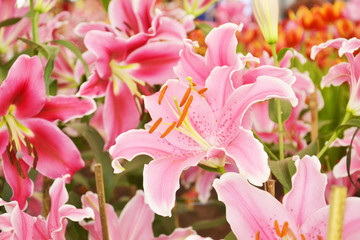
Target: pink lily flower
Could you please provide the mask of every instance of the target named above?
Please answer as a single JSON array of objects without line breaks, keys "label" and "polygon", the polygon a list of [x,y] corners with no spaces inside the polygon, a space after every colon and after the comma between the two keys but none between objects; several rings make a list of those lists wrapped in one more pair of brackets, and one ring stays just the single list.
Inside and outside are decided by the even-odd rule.
[{"label": "pink lily flower", "polygon": [[[189,236],[198,237],[194,239],[206,239],[196,235],[196,232],[190,228],[177,229],[169,236],[161,235],[158,237],[154,237],[152,226],[155,214],[145,202],[143,192],[139,189],[135,195],[127,204],[118,218],[114,209],[110,204],[106,204],[106,210],[109,235],[109,239],[128,240],[135,240],[139,239],[148,240],[173,240],[188,239]],[[85,222],[85,221],[80,222],[80,225],[89,231],[89,239],[94,240],[101,240],[102,236],[100,216],[98,204],[98,195],[88,191],[81,199],[83,207],[90,208],[94,211],[95,215],[92,221]]]},{"label": "pink lily flower", "polygon": [[94,218],[94,213],[91,208],[77,209],[73,206],[66,203],[69,198],[67,191],[65,187],[65,183],[70,179],[70,175],[65,175],[61,178],[57,178],[54,182],[50,188],[49,192],[51,201],[51,206],[49,214],[45,220],[42,216],[38,217],[34,227],[33,239],[45,240],[50,239],[59,240],[65,238],[65,234],[67,222],[67,218],[73,221],[79,222],[86,218]]},{"label": "pink lily flower", "polygon": [[26,199],[32,194],[33,184],[27,174],[31,166],[43,175],[53,179],[66,174],[72,175],[85,165],[79,152],[73,142],[51,122],[58,120],[67,121],[71,119],[92,113],[95,109],[95,105],[94,101],[86,99],[79,99],[73,96],[61,96],[46,98],[45,87],[43,80],[43,69],[39,58],[22,55],[15,62],[9,72],[7,77],[0,86],[0,150],[3,159],[4,173],[6,179],[13,190],[12,200],[17,200],[21,209],[25,208],[26,204]]},{"label": "pink lily flower", "polygon": [[[160,215],[171,216],[171,210],[175,202],[175,193],[179,186],[179,178],[184,169],[200,164],[212,168],[222,168],[227,164],[234,164],[240,173],[244,175],[255,185],[260,185],[267,180],[270,170],[267,164],[267,156],[262,146],[253,136],[251,131],[243,128],[245,114],[249,107],[256,102],[263,101],[273,97],[289,99],[292,104],[296,106],[297,100],[289,85],[275,78],[269,77],[259,77],[255,83],[242,86],[235,90],[231,89],[231,82],[228,78],[222,81],[222,68],[212,78],[208,78],[205,86],[207,91],[197,89],[192,85],[188,85],[175,80],[169,80],[162,88],[160,92],[148,97],[144,97],[145,106],[153,120],[149,124],[150,130],[131,130],[120,135],[116,140],[116,144],[110,148],[110,153],[114,159],[112,163],[116,174],[123,170],[119,162],[121,158],[132,159],[138,155],[145,154],[151,156],[154,160],[144,167],[144,189],[146,200],[153,211]],[[233,92],[228,98],[224,98],[228,93],[229,88]]]},{"label": "pink lily flower", "polygon": [[94,71],[88,82],[84,83],[79,92],[80,96],[100,96],[105,95],[104,115],[106,138],[105,150],[115,143],[115,138],[121,133],[137,127],[140,116],[139,110],[141,102],[141,96],[147,84],[163,84],[167,79],[175,77],[173,68],[179,59],[179,52],[183,47],[183,41],[186,37],[186,33],[182,25],[177,21],[161,15],[152,16],[155,0],[141,1],[128,1],[116,0],[110,2],[109,11],[110,25],[99,24],[78,26],[77,32],[86,33],[84,43],[90,52],[87,56],[89,60],[93,62]]},{"label": "pink lily flower", "polygon": [[313,46],[311,52],[311,58],[315,59],[316,55],[323,49],[329,47],[333,47],[339,50],[338,53],[340,57],[345,55],[349,63],[342,62],[330,68],[328,74],[322,79],[321,83],[321,87],[325,87],[331,85],[338,86],[345,82],[347,82],[350,86],[350,96],[349,101],[347,105],[347,111],[351,113],[355,116],[360,116],[360,87],[359,74],[358,67],[360,63],[360,55],[353,56],[353,52],[360,48],[360,39],[354,38],[349,40],[342,38],[338,38],[333,40],[330,40],[317,46]]},{"label": "pink lily flower", "polygon": [[74,221],[80,221],[86,218],[94,218],[94,213],[91,208],[81,209],[77,209],[71,205],[65,204],[68,199],[68,194],[65,187],[65,183],[70,176],[71,175],[65,175],[61,178],[57,178],[50,188],[51,207],[50,212],[46,220],[41,216],[33,217],[23,211],[19,207],[18,202],[14,201],[8,203],[0,199],[0,206],[5,206],[6,212],[0,216],[0,238],[3,239],[29,240],[33,239],[42,240],[55,239],[53,240],[61,239],[65,239],[65,233],[67,222],[66,217]]},{"label": "pink lily flower", "polygon": [[6,213],[0,214],[0,239],[5,240],[31,240],[33,235],[34,227],[35,221],[36,223],[36,218],[29,215],[21,210],[18,204],[18,202],[14,201],[10,202],[6,202],[0,198],[0,206],[5,206]]},{"label": "pink lily flower", "polygon": [[[327,226],[329,214],[329,206],[326,206],[324,193],[327,182],[326,175],[320,172],[321,166],[319,160],[315,157],[306,156],[300,160],[299,157],[295,157],[297,169],[296,173],[292,178],[292,190],[284,196],[283,205],[267,192],[261,190],[250,185],[242,175],[234,173],[227,173],[214,181],[214,187],[217,192],[219,200],[224,202],[226,206],[226,217],[234,233],[238,239],[266,239],[270,240],[281,239],[326,239],[327,235]],[[360,216],[357,209],[360,207],[360,198],[347,198],[346,202],[343,235],[343,239],[357,239],[360,233]]]}]

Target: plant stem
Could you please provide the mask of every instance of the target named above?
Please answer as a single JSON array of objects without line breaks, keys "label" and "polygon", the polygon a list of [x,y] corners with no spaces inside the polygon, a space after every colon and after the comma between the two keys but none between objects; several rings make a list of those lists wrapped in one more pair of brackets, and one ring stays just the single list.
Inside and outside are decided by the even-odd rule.
[{"label": "plant stem", "polygon": [[280,99],[276,99],[277,118],[278,122],[279,140],[279,156],[280,160],[283,160],[284,158],[284,151],[283,134],[282,116],[281,104]]},{"label": "plant stem", "polygon": [[33,4],[33,0],[30,0],[30,11],[31,21],[32,31],[33,41],[37,43],[39,43],[38,28],[39,15],[40,15],[38,11],[35,10]]},{"label": "plant stem", "polygon": [[107,220],[106,209],[105,195],[103,179],[102,165],[98,163],[94,165],[95,169],[95,175],[96,187],[98,195],[98,201],[100,213],[101,223],[102,232],[103,240],[109,240],[109,236]]},{"label": "plant stem", "polygon": [[[278,124],[279,138],[279,156],[280,160],[283,160],[284,158],[284,151],[283,134],[282,115],[281,104],[280,99],[276,99],[276,107]],[[274,61],[274,63],[275,67],[279,67],[279,64],[276,51],[276,43],[272,43],[274,44],[271,44],[271,49]]]},{"label": "plant stem", "polygon": [[[320,159],[325,152],[334,141],[337,137],[339,132],[335,131],[326,144],[320,151],[317,155],[318,158]],[[340,124],[341,125],[345,124],[349,119],[351,116],[351,112],[346,112],[345,116],[344,117],[344,118]]]}]

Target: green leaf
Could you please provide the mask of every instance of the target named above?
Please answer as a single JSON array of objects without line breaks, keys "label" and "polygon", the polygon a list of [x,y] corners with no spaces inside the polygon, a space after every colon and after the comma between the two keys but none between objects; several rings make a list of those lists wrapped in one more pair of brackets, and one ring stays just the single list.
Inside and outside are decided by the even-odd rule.
[{"label": "green leaf", "polygon": [[97,131],[86,123],[72,123],[67,126],[75,129],[82,135],[89,145],[95,159],[98,163],[102,164],[105,192],[106,202],[110,199],[114,189],[114,184],[116,180],[116,176],[120,175],[113,175],[113,169],[111,165],[111,159],[109,153],[103,151],[104,143],[103,139]]},{"label": "green leaf", "polygon": [[46,90],[47,96],[51,95],[50,94],[50,88],[51,78],[50,78],[54,68],[55,60],[59,51],[59,47],[58,46],[44,45],[44,47],[46,50],[48,54],[47,60],[48,59],[47,63],[45,67],[44,74],[44,79]]},{"label": "green leaf", "polygon": [[195,223],[192,225],[193,229],[197,231],[200,230],[204,229],[208,229],[220,226],[226,223],[227,221],[225,216],[222,217],[210,220],[205,220],[199,221]]},{"label": "green leaf", "polygon": [[272,121],[276,123],[278,123],[277,110],[277,103],[276,105],[277,100],[281,101],[280,102],[281,110],[281,121],[284,122],[288,119],[290,115],[292,110],[292,106],[291,105],[288,101],[280,99],[271,99],[269,101],[269,116]]},{"label": "green leaf", "polygon": [[292,48],[282,48],[278,53],[278,61],[280,62],[284,57],[287,51],[291,51],[293,54],[294,56],[294,49]]},{"label": "green leaf", "polygon": [[72,43],[66,40],[59,39],[61,40],[54,40],[53,42],[60,45],[65,47],[67,48],[75,54],[77,58],[81,61],[84,67],[87,78],[90,74],[90,73],[87,62],[84,59],[80,50]]},{"label": "green leaf", "polygon": [[0,27],[4,27],[13,25],[19,22],[22,18],[15,17],[17,18],[10,18],[0,22]]},{"label": "green leaf", "polygon": [[103,6],[106,12],[108,12],[108,7],[111,0],[101,0]]},{"label": "green leaf", "polygon": [[305,148],[297,153],[296,155],[297,155],[301,158],[302,158],[306,155],[312,156],[317,154],[318,148],[318,143],[316,139],[315,141],[314,141]]},{"label": "green leaf", "polygon": [[210,25],[205,23],[198,23],[197,25],[197,29],[198,28],[206,35],[214,28]]},{"label": "green leaf", "polygon": [[225,240],[237,240],[237,239],[234,233],[231,231],[229,234],[228,233],[224,239]]},{"label": "green leaf", "polygon": [[293,160],[289,159],[283,159],[285,160],[276,161],[270,160],[269,162],[269,166],[271,170],[271,171],[276,178],[282,185],[284,187],[284,191],[288,192],[289,191],[291,190],[292,185],[291,178],[293,173],[289,172],[294,170],[292,166],[289,167],[290,164],[293,164]]}]

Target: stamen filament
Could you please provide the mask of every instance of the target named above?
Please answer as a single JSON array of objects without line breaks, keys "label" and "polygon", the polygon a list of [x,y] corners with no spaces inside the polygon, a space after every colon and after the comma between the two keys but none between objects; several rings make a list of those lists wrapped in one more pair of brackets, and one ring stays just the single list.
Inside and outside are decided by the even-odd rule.
[{"label": "stamen filament", "polygon": [[176,122],[173,122],[166,130],[161,136],[161,138],[163,138],[167,136],[175,127],[176,126]]},{"label": "stamen filament", "polygon": [[182,107],[186,102],[191,92],[191,87],[189,87],[185,93],[180,103],[180,107]]},{"label": "stamen filament", "polygon": [[188,112],[190,106],[193,100],[193,96],[191,94],[190,96],[184,107],[179,119],[177,124],[176,127],[179,127],[181,125],[185,118]]},{"label": "stamen filament", "polygon": [[154,132],[157,127],[159,126],[162,121],[162,120],[161,116],[153,125],[150,129],[149,132],[150,134]]},{"label": "stamen filament", "polygon": [[161,90],[158,101],[159,106],[160,105],[167,89],[168,87],[166,84]]}]

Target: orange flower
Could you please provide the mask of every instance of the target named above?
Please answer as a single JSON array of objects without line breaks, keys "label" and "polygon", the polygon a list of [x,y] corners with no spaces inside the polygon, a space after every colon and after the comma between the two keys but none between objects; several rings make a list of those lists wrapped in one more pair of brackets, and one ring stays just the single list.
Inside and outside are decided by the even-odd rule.
[{"label": "orange flower", "polygon": [[345,6],[345,3],[342,1],[337,1],[333,4],[332,4],[328,2],[325,3],[321,6],[320,11],[325,22],[330,23],[331,23],[341,18],[341,13]]},{"label": "orange flower", "polygon": [[296,13],[296,14],[291,10],[289,11],[289,15],[290,19],[296,21],[302,25],[304,29],[308,30],[313,29],[320,29],[324,27],[325,26],[325,22],[323,18],[323,16],[320,10],[320,7],[316,6],[314,7],[310,10],[305,6],[300,6]]}]

